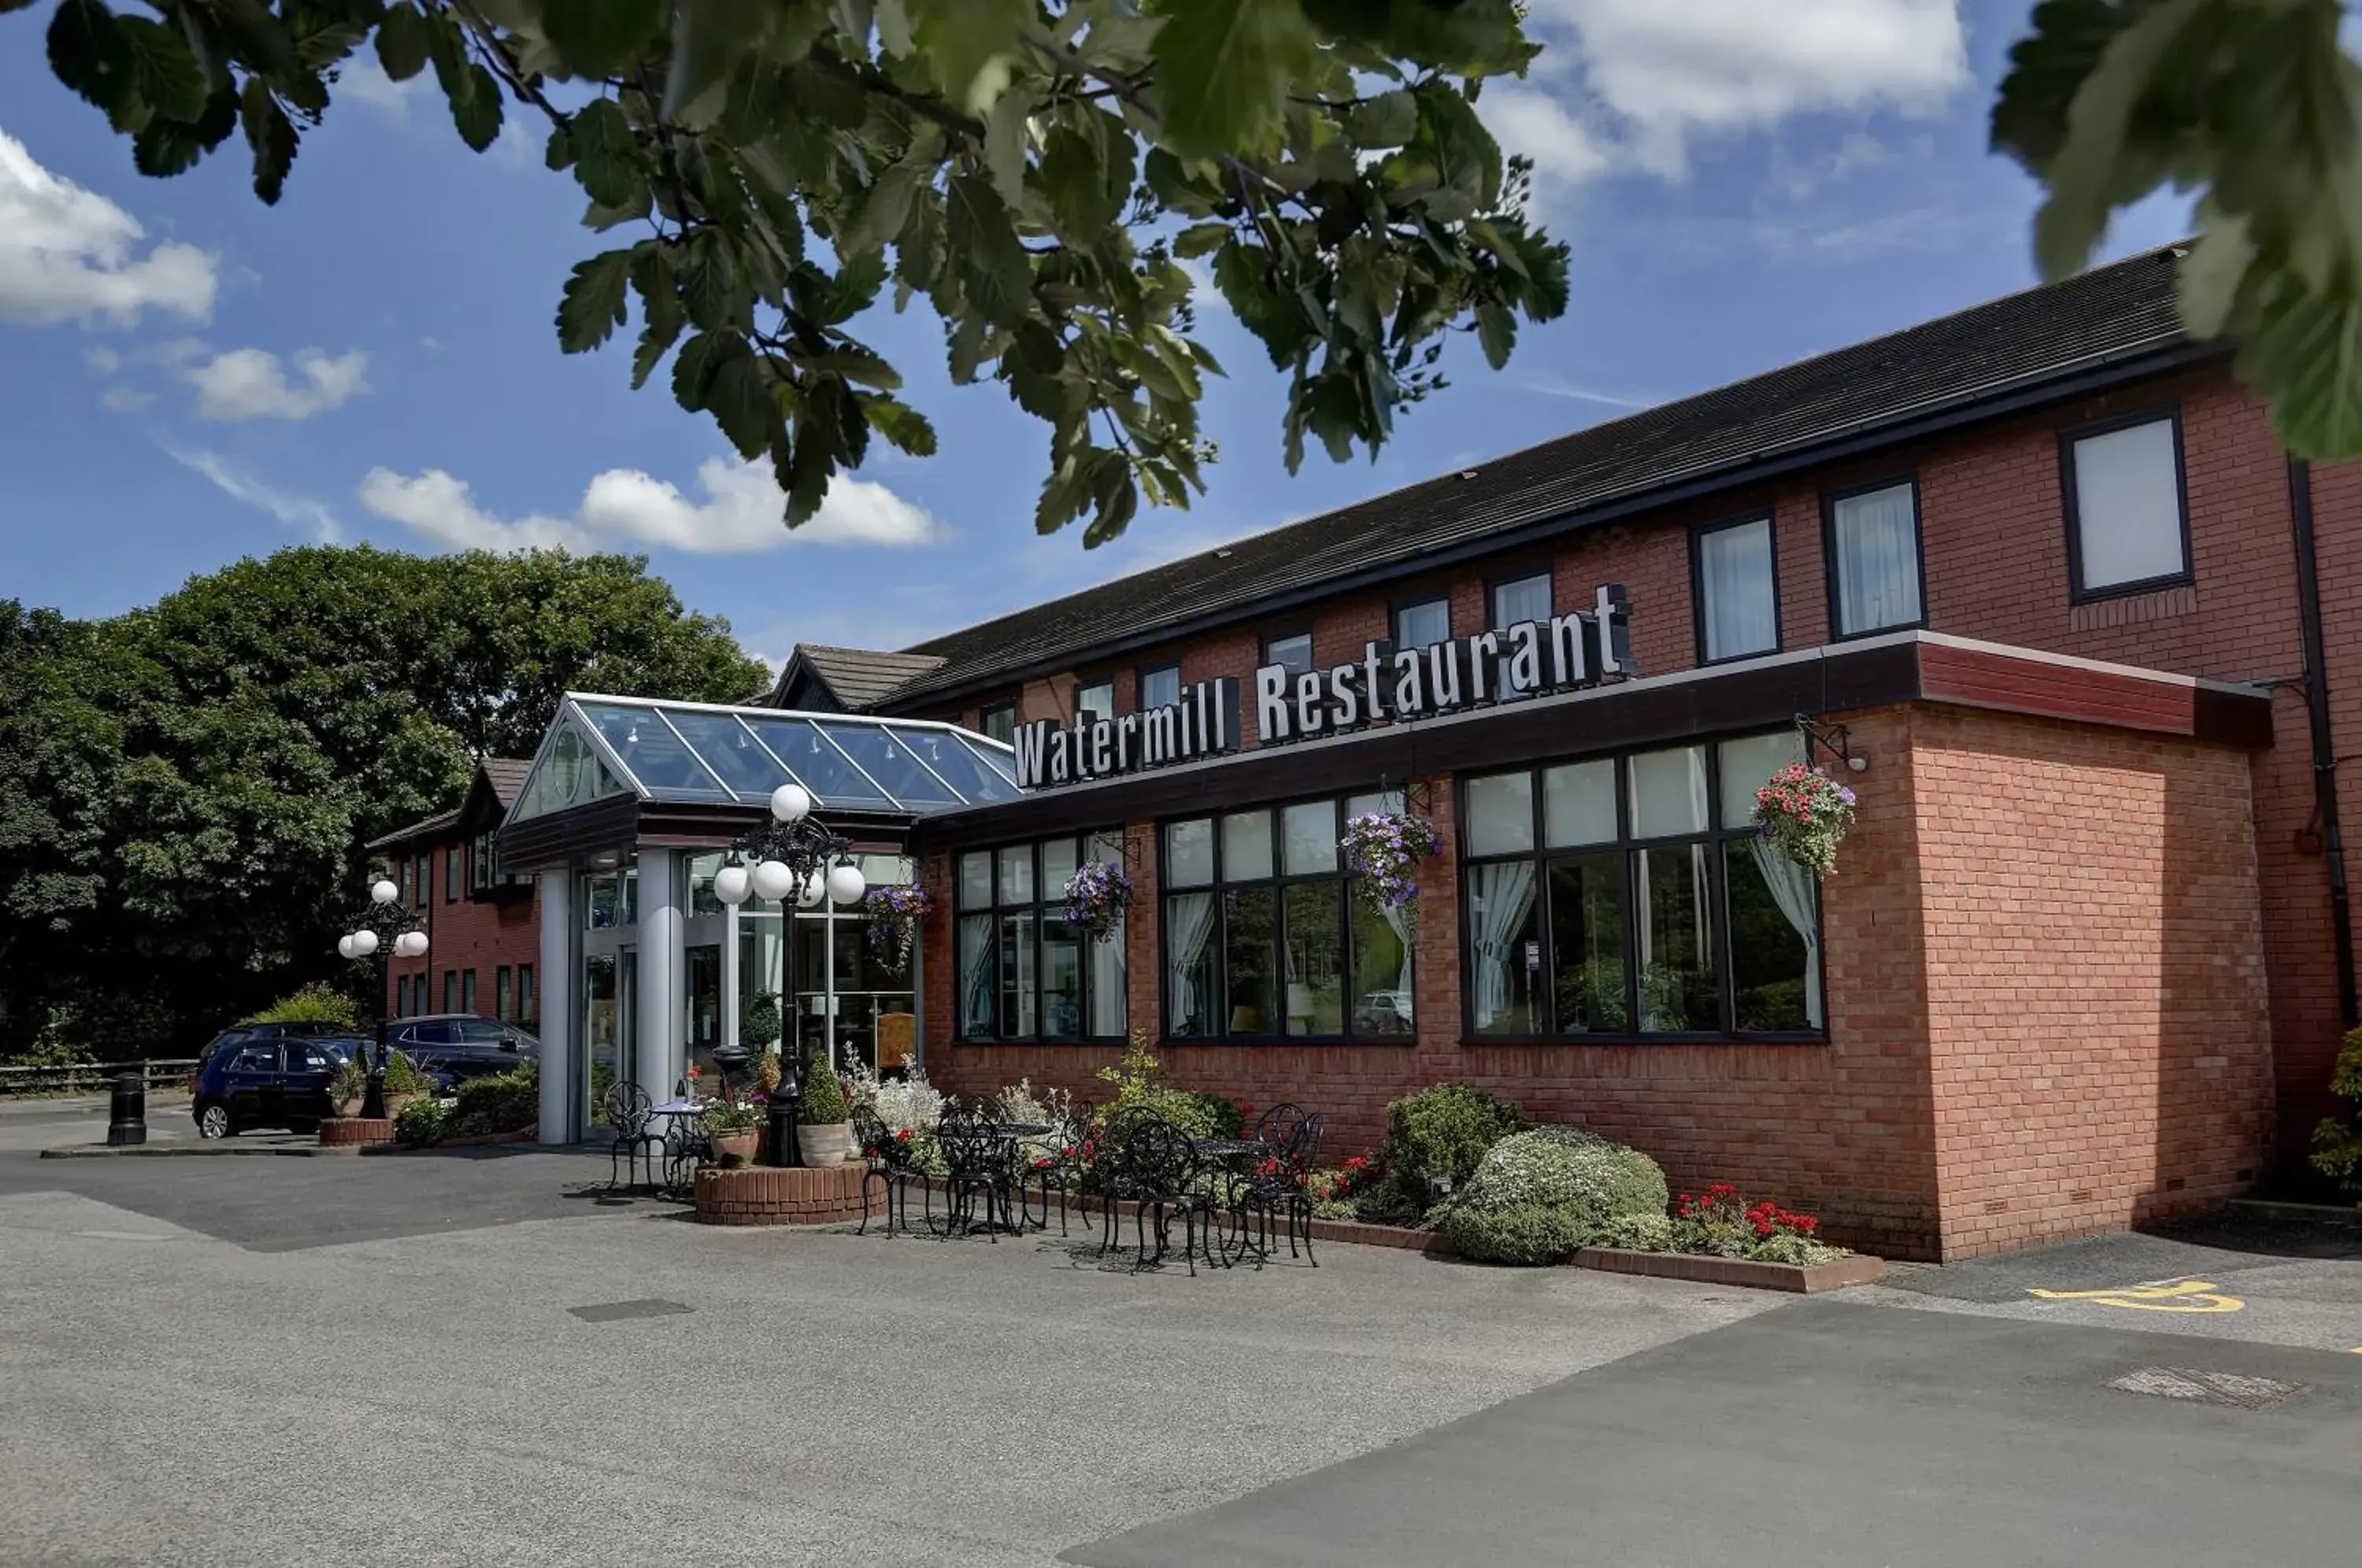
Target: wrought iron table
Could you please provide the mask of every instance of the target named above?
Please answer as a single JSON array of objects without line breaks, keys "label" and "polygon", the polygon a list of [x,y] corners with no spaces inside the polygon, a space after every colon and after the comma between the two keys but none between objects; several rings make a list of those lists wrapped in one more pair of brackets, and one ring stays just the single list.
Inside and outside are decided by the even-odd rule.
[{"label": "wrought iron table", "polygon": [[[953,1126],[939,1126],[936,1130],[937,1140],[968,1144],[1001,1146],[1001,1156],[1013,1164],[1018,1146],[1031,1139],[1046,1137],[1056,1130],[1047,1123],[982,1122]],[[1001,1228],[1020,1234],[1025,1226],[1012,1209],[1006,1223],[988,1217],[983,1225],[987,1229]],[[977,1226],[971,1216],[964,1222],[965,1229],[972,1232]],[[1021,1179],[1012,1168],[1011,1181]],[[947,1217],[947,1224],[959,1223]]]},{"label": "wrought iron table", "polygon": [[663,1192],[678,1198],[693,1190],[695,1169],[705,1150],[705,1141],[697,1122],[711,1102],[678,1099],[656,1104],[649,1112],[652,1121],[662,1118],[666,1124],[663,1138],[665,1156]]}]

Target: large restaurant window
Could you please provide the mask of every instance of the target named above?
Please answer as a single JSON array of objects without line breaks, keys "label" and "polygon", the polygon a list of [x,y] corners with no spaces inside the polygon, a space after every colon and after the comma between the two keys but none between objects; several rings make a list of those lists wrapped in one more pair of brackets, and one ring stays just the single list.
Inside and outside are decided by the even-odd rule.
[{"label": "large restaurant window", "polygon": [[2070,436],[2065,443],[2071,589],[2078,598],[2142,590],[2187,580],[2190,569],[2178,423],[2167,415]]},{"label": "large restaurant window", "polygon": [[1694,536],[1699,650],[1703,663],[1777,650],[1779,639],[1772,519],[1767,516],[1701,528]]},{"label": "large restaurant window", "polygon": [[1475,1035],[1511,1038],[1816,1033],[1824,1028],[1816,880],[1753,834],[1753,793],[1781,765],[1803,758],[1795,733],[1784,732],[1467,779],[1462,790],[1467,1022]]},{"label": "large restaurant window", "polygon": [[1405,1037],[1412,1032],[1415,1017],[1410,935],[1405,911],[1372,911],[1352,896],[1338,846],[1346,819],[1364,812],[1400,809],[1400,795],[1369,795],[1308,801],[1171,823],[1164,827],[1164,958],[1167,1033],[1176,1039]]},{"label": "large restaurant window", "polygon": [[1013,702],[982,710],[979,722],[980,732],[988,738],[1005,745],[1012,743],[1017,721],[1017,708]]},{"label": "large restaurant window", "polygon": [[1827,535],[1833,612],[1838,636],[1849,636],[1919,624],[1924,620],[1915,484],[1909,480],[1830,497],[1827,505]]},{"label": "large restaurant window", "polygon": [[1065,884],[1086,858],[1121,865],[1123,846],[1118,834],[1101,834],[963,853],[959,860],[956,896],[956,948],[959,1036],[964,1040],[1056,1041],[1120,1039],[1127,1026],[1125,931],[1120,927],[1100,941],[1087,943],[1065,916]]}]

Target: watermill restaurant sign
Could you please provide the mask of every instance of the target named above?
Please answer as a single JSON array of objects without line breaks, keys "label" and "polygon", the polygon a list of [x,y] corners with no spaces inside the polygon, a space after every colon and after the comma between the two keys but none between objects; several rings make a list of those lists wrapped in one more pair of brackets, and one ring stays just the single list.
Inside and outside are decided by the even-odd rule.
[{"label": "watermill restaurant sign", "polygon": [[[1631,675],[1628,602],[1622,584],[1600,586],[1593,608],[1407,649],[1367,642],[1359,660],[1304,672],[1278,663],[1261,666],[1253,675],[1257,745],[1282,744],[1393,723],[1440,716],[1499,701],[1597,685]],[[1242,691],[1237,679],[1226,677],[1192,684],[1175,703],[1117,717],[1085,712],[1070,724],[1041,720],[1020,726],[1014,736],[1018,786],[1030,790],[1076,784],[1235,751],[1242,743]]]}]

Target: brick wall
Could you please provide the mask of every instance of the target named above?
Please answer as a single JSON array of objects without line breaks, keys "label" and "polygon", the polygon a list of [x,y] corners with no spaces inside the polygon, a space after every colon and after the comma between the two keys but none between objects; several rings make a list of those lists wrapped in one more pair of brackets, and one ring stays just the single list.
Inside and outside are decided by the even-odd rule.
[{"label": "brick wall", "polygon": [[[2266,410],[2221,371],[2208,370],[1986,425],[1910,449],[1654,513],[1381,590],[1341,595],[1308,614],[1231,627],[1129,657],[1115,672],[1120,703],[1134,701],[1131,669],[1179,661],[1187,680],[1251,674],[1264,633],[1313,625],[1317,659],[1338,662],[1385,631],[1394,604],[1445,593],[1458,635],[1487,624],[1487,584],[1548,564],[1562,609],[1587,602],[1596,583],[1621,580],[1631,590],[1633,649],[1643,672],[1662,673],[1695,664],[1688,533],[1694,523],[1772,513],[1783,647],[1811,647],[1830,635],[1821,498],[1829,490],[1915,473],[1919,480],[1929,624],[1939,632],[2221,679],[2297,677],[2302,669],[2287,466]],[[2279,1157],[2300,1163],[2312,1123],[2334,1107],[2326,1085],[2340,1031],[2326,862],[2313,817],[2312,769],[2303,702],[2292,690],[2279,698],[2275,745],[2246,761],[2255,817],[2254,850],[2265,906],[2277,913],[2264,929],[2269,1019],[2277,1047]],[[2132,598],[2070,604],[2059,442],[2061,433],[2110,415],[2172,407],[2181,414],[2194,585]],[[2362,463],[2321,468],[2314,479],[2333,718],[2341,752],[2362,749]],[[2340,801],[2345,836],[2362,843],[2362,784]]]},{"label": "brick wall", "polygon": [[[497,1004],[497,972],[503,966],[512,971],[512,1021],[537,1032],[540,996],[546,981],[539,974],[540,883],[491,899],[471,900],[467,893],[468,845],[458,843],[460,880],[458,898],[446,900],[447,845],[437,844],[430,852],[431,884],[425,907],[416,912],[424,918],[429,939],[428,952],[419,960],[392,960],[389,966],[387,1006],[392,1009],[398,977],[428,976],[428,999],[424,1009],[413,1004],[409,1011],[446,1011],[444,976],[450,972],[476,971],[475,1012],[493,1017]],[[535,1019],[515,1019],[515,973],[520,965],[535,967]],[[454,992],[451,1010],[465,1010],[464,987]]]}]

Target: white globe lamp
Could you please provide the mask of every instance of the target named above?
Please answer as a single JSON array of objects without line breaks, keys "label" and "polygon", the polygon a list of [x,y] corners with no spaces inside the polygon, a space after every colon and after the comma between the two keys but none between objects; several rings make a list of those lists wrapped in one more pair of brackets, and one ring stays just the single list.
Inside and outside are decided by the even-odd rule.
[{"label": "white globe lamp", "polygon": [[365,928],[353,933],[349,939],[352,943],[355,955],[359,957],[367,957],[375,954],[380,944],[379,937],[374,931]]},{"label": "white globe lamp", "polygon": [[816,869],[804,882],[798,893],[799,907],[811,909],[819,906],[826,893],[826,881],[823,874]]},{"label": "white globe lamp", "polygon": [[866,878],[858,867],[851,864],[840,864],[827,872],[826,884],[828,895],[838,905],[851,905],[862,900],[866,889]]},{"label": "white globe lamp", "polygon": [[380,878],[373,883],[370,890],[372,900],[379,905],[392,904],[399,896],[399,889],[394,882],[387,878]]},{"label": "white globe lamp", "polygon": [[734,863],[723,866],[716,872],[713,882],[714,896],[722,902],[734,907],[745,904],[753,889],[752,873],[745,865]]},{"label": "white globe lamp", "polygon": [[356,950],[354,937],[350,934],[341,936],[337,944],[337,950],[340,956],[348,960],[355,959],[359,955]]},{"label": "white globe lamp", "polygon": [[414,930],[399,934],[394,944],[394,952],[397,956],[407,958],[416,957],[424,954],[428,947],[428,938],[424,931]]},{"label": "white globe lamp", "polygon": [[767,859],[755,866],[751,874],[751,885],[755,892],[764,899],[775,901],[782,900],[795,888],[794,873],[784,862]]},{"label": "white globe lamp", "polygon": [[788,783],[776,788],[770,798],[770,809],[775,818],[785,824],[801,821],[811,811],[812,801],[810,792],[799,784]]}]

